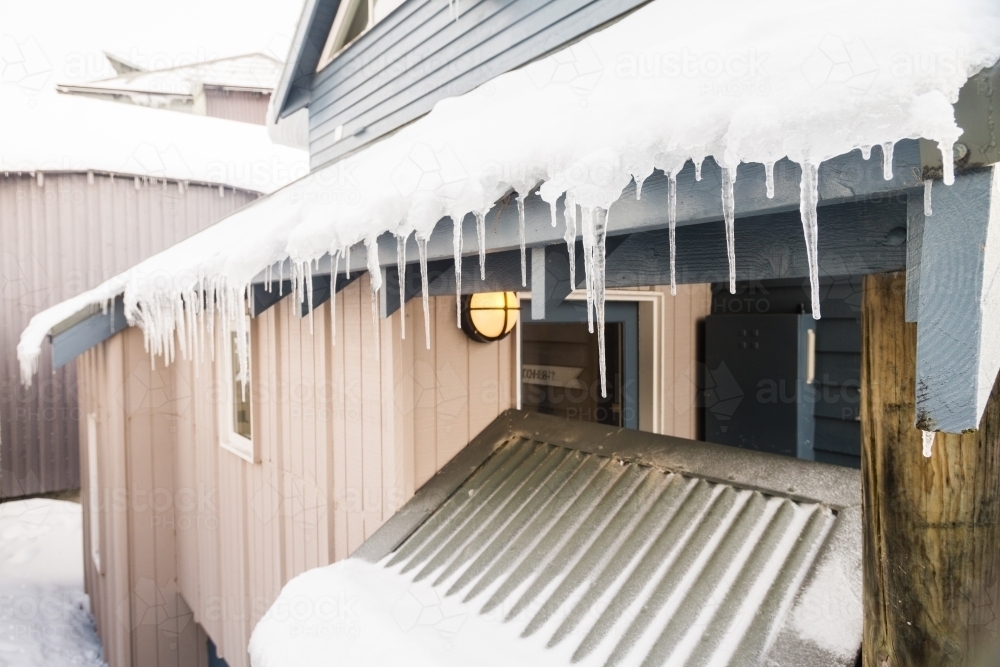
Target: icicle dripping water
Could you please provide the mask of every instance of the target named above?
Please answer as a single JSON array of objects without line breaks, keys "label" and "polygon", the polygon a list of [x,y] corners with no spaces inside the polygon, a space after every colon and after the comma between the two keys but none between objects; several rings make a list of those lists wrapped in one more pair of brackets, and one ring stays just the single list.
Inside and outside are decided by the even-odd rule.
[{"label": "icicle dripping water", "polygon": [[527,287],[526,253],[525,230],[525,219],[524,198],[519,194],[517,198],[519,233],[521,267],[522,287]]},{"label": "icicle dripping water", "polygon": [[398,284],[398,292],[401,328],[401,339],[405,341],[406,331],[405,309],[406,295],[405,287],[406,285],[406,245],[408,234],[397,236],[397,262]]},{"label": "icicle dripping water", "polygon": [[460,216],[453,215],[453,250],[456,293],[456,326],[461,329],[462,286],[461,285],[462,273],[463,229],[462,220]]},{"label": "icicle dripping water", "polygon": [[479,254],[480,274],[481,280],[485,282],[485,268],[486,250],[485,227],[485,213],[476,212],[477,228],[477,237]]},{"label": "icicle dripping water", "polygon": [[933,179],[926,179],[924,182],[924,195],[923,200],[925,217],[932,216],[932,191]]},{"label": "icicle dripping water", "polygon": [[774,162],[768,162],[763,166],[765,167],[766,189],[766,195],[768,199],[774,199]]},{"label": "icicle dripping water", "polygon": [[430,331],[429,308],[428,282],[427,265],[427,240],[416,236],[417,243],[421,278],[422,299],[424,319],[425,343],[426,349],[430,350]]},{"label": "icicle dripping water", "polygon": [[814,319],[820,319],[819,281],[818,272],[818,218],[817,213],[818,197],[818,165],[807,162],[802,164],[802,173],[800,185],[800,213],[805,239],[811,289],[811,298],[813,315]]},{"label": "icicle dripping water", "polygon": [[677,209],[676,186],[677,188],[676,173],[671,172],[669,176],[668,185],[668,216],[669,236],[670,258],[670,291],[672,296],[676,296],[677,291],[676,286],[675,263],[676,249],[676,225]]},{"label": "icicle dripping water", "polygon": [[735,217],[734,184],[736,173],[736,168],[723,165],[721,169],[722,175],[722,197],[726,236],[730,283],[730,293],[734,295],[736,291],[735,270],[735,254],[734,221]]},{"label": "icicle dripping water", "polygon": [[933,446],[936,434],[936,432],[922,431],[922,453],[925,458],[931,458],[933,451]]}]

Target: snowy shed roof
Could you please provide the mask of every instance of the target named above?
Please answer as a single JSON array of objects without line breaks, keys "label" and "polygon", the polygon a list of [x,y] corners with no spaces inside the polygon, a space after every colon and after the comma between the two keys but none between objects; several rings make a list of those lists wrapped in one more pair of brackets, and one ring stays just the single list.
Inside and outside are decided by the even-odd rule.
[{"label": "snowy shed roof", "polygon": [[58,87],[61,91],[104,93],[139,94],[149,93],[163,95],[190,96],[196,94],[201,86],[210,86],[233,90],[240,90],[267,93],[272,91],[281,73],[282,63],[269,55],[261,53],[252,53],[177,66],[163,69],[131,71],[111,78],[84,83],[62,84]]},{"label": "snowy shed roof", "polygon": [[[722,168],[712,214],[726,220],[730,272],[735,275],[734,218],[741,212],[733,191],[738,169],[761,176],[742,190],[760,197],[789,192],[788,183],[774,183],[775,163],[786,158],[798,164],[794,191],[799,194],[814,287],[818,291],[816,208],[823,186],[819,164],[858,149],[867,157],[873,145],[881,145],[886,180],[893,179],[893,145],[904,138],[931,139],[948,157],[959,134],[952,105],[970,76],[1000,59],[1000,4],[989,0],[820,0],[816,2],[717,0],[681,4],[655,0],[606,28],[543,59],[501,75],[470,93],[439,102],[431,113],[389,137],[296,182],[73,301],[37,315],[19,345],[23,377],[28,381],[43,338],[54,324],[89,305],[108,301],[123,292],[127,321],[141,325],[155,354],[171,350],[177,326],[195,327],[200,317],[177,317],[182,303],[197,311],[207,301],[194,293],[207,288],[228,317],[240,312],[249,284],[276,263],[289,261],[299,279],[321,258],[337,257],[359,241],[372,246],[383,233],[426,240],[441,219],[483,218],[495,203],[514,191],[519,208],[535,192],[551,207],[553,225],[563,227],[570,243],[582,235],[587,257],[593,257],[609,228],[615,229],[615,204],[633,181],[639,186],[656,170],[670,178],[675,195],[660,216],[673,225],[676,210],[691,199],[675,178],[692,161],[700,180],[702,160],[711,155]],[[588,288],[596,290],[598,312],[603,308],[601,262],[587,261]],[[380,288],[379,252],[368,252],[373,289]],[[952,159],[946,159],[943,177],[950,184]],[[849,181],[858,169],[835,176]],[[189,330],[180,339],[194,340]]]},{"label": "snowy shed roof", "polygon": [[269,193],[308,173],[307,152],[273,144],[264,127],[203,116],[198,116],[54,93],[27,95],[16,87],[0,85],[0,105],[3,109],[3,122],[0,126],[0,172],[85,171],[222,185],[256,192]]},{"label": "snowy shed roof", "polygon": [[[788,665],[853,666],[862,639],[860,486],[857,471],[732,448],[513,411],[501,416],[347,561],[305,573],[289,583],[254,631],[249,650],[257,667],[319,666],[334,656],[344,664],[487,665]],[[351,616],[330,620],[309,600],[352,599]],[[315,611],[287,616],[288,609]]]}]

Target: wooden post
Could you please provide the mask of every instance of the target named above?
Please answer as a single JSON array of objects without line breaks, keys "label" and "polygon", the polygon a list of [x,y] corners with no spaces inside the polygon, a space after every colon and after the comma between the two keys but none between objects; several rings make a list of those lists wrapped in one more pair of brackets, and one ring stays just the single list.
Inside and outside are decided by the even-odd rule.
[{"label": "wooden post", "polygon": [[863,303],[863,344],[861,405],[864,521],[864,659],[864,667],[995,666],[1000,605],[997,582],[1000,557],[1000,384],[995,384],[978,431],[957,435],[937,433],[931,458],[923,457],[921,432],[914,427],[915,401],[916,324],[905,323],[905,276],[899,273],[866,276]]}]

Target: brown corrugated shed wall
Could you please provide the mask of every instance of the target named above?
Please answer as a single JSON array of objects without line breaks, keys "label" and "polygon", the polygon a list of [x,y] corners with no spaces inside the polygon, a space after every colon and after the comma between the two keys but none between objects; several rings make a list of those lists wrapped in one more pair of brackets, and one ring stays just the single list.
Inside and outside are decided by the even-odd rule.
[{"label": "brown corrugated shed wall", "polygon": [[74,364],[52,371],[50,349],[43,349],[36,378],[30,389],[21,386],[15,350],[22,331],[34,314],[96,285],[157,252],[206,227],[257,197],[254,193],[225,188],[222,195],[217,187],[189,185],[182,192],[175,181],[137,181],[132,177],[72,173],[0,174],[0,429],[0,499],[79,488],[78,410]]}]

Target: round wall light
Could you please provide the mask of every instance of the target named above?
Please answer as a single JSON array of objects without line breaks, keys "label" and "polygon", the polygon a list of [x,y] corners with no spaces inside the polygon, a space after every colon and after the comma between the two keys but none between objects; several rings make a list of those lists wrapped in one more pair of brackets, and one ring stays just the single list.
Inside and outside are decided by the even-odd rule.
[{"label": "round wall light", "polygon": [[501,340],[509,334],[516,324],[519,316],[519,301],[515,292],[495,292],[491,293],[480,293],[463,296],[462,319],[462,329],[469,337],[478,342],[486,343]]}]

